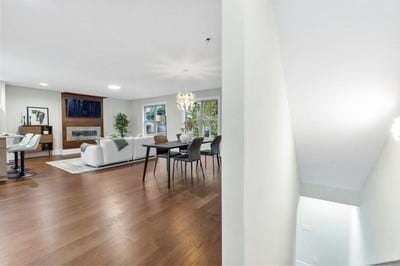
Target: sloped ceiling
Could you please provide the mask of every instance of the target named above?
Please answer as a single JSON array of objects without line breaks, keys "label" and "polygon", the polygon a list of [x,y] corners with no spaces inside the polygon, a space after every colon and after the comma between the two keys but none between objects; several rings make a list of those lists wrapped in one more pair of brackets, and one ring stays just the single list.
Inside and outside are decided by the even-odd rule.
[{"label": "sloped ceiling", "polygon": [[400,1],[396,0],[301,0],[273,0],[290,103],[301,179],[305,183],[359,191],[378,157],[389,132],[393,119],[399,115],[400,69]]},{"label": "sloped ceiling", "polygon": [[[39,83],[44,81],[50,85],[46,89],[94,94],[126,99],[140,98],[170,94],[186,89],[195,90],[221,88],[220,64],[221,52],[221,1],[215,0],[85,0],[43,0],[37,1],[15,0],[1,0],[2,34],[2,62],[3,68],[2,77],[7,83],[40,88]],[[110,83],[122,86],[120,91],[111,91],[106,88]],[[205,41],[207,37],[212,37],[209,45]]]}]

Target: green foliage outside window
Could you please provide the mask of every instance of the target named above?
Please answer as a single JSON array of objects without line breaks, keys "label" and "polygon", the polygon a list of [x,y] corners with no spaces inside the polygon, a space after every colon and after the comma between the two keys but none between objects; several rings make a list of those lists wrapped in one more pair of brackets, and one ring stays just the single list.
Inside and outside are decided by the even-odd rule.
[{"label": "green foliage outside window", "polygon": [[206,100],[204,101],[199,101],[195,103],[195,106],[192,111],[188,114],[192,118],[193,126],[193,135],[195,136],[214,137],[218,135],[218,100]]}]

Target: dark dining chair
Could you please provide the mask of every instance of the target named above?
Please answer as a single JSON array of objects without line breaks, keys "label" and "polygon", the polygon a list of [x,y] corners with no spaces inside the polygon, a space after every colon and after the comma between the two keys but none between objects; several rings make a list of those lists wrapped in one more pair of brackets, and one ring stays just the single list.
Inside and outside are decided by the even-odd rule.
[{"label": "dark dining chair", "polygon": [[220,168],[221,161],[220,150],[220,146],[222,138],[221,134],[220,136],[219,134],[218,136],[216,136],[210,146],[210,149],[208,150],[203,150],[202,149],[201,154],[205,156],[205,167],[207,167],[207,156],[211,156],[212,157],[213,165],[213,172],[215,168],[215,162],[214,164],[215,158],[214,160],[215,156],[217,159],[218,167]]},{"label": "dark dining chair", "polygon": [[[156,158],[154,167],[153,171],[153,175],[155,175],[158,159],[161,158],[168,159],[168,150],[166,149],[157,148],[156,151]],[[168,140],[167,136],[161,135],[156,135],[155,137],[154,135],[154,140],[155,144],[160,144],[168,142]],[[181,154],[181,153],[173,151],[170,151],[170,156],[173,157]]]},{"label": "dark dining chair", "polygon": [[174,180],[175,164],[175,163],[178,164],[178,162],[184,162],[185,164],[185,177],[187,177],[186,173],[187,163],[190,163],[191,169],[191,180],[193,184],[193,163],[196,162],[196,169],[199,163],[200,163],[201,170],[203,175],[203,178],[205,178],[204,170],[202,165],[201,158],[201,146],[203,142],[204,138],[200,137],[197,138],[194,138],[190,144],[187,150],[187,153],[183,154],[173,157],[173,172],[172,177]]}]

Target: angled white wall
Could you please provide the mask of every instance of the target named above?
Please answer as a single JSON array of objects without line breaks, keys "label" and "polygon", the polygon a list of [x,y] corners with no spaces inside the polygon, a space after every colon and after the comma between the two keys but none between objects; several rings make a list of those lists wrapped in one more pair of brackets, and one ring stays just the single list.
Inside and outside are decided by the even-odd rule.
[{"label": "angled white wall", "polygon": [[400,195],[399,191],[400,185],[400,142],[396,142],[392,137],[389,137],[381,155],[371,174],[368,178],[365,184],[362,197],[360,216],[367,264],[376,264],[400,260]]},{"label": "angled white wall", "polygon": [[222,184],[222,199],[223,264],[270,265],[294,265],[296,216],[299,193],[299,185],[290,116],[286,93],[286,88],[273,12],[270,0],[225,0],[223,4],[223,87],[222,92],[223,112],[223,134],[224,138],[223,165],[228,166],[223,169]]}]

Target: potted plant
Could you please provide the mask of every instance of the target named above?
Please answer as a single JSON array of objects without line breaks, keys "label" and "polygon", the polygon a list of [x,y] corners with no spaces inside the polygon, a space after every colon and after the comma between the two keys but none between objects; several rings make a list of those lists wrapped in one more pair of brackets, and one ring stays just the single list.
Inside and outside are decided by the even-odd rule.
[{"label": "potted plant", "polygon": [[48,135],[49,134],[50,128],[49,126],[44,126],[43,125],[42,130],[43,135]]},{"label": "potted plant", "polygon": [[119,112],[118,114],[114,116],[114,127],[119,133],[121,137],[124,137],[125,135],[128,131],[129,121],[126,114]]}]

